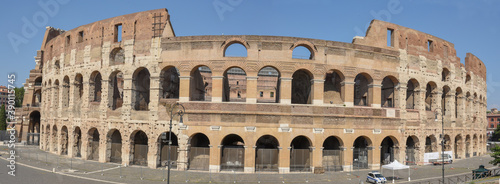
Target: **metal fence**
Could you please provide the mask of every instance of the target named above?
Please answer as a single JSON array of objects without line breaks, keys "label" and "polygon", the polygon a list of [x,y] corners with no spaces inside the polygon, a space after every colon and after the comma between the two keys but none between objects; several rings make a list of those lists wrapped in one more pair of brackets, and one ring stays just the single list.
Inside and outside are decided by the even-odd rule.
[{"label": "metal fence", "polygon": [[168,156],[170,153],[171,168],[177,168],[178,152],[178,146],[170,146],[170,151],[169,153],[168,145],[162,145],[160,156],[160,166],[164,167],[167,166],[168,162]]},{"label": "metal fence", "polygon": [[226,170],[243,171],[244,169],[244,152],[245,152],[244,148],[236,147],[222,147],[221,150],[222,148],[221,154],[222,152],[221,159],[221,164],[220,166],[221,170]]},{"label": "metal fence", "polygon": [[413,148],[407,148],[406,151],[406,165],[416,165],[415,153],[415,149]]},{"label": "metal fence", "polygon": [[[9,131],[5,130],[0,130],[0,141],[7,141],[11,140],[10,135],[11,135]],[[15,135],[15,140],[19,140],[17,136],[17,132],[13,135]]]},{"label": "metal fence", "polygon": [[343,151],[341,150],[323,150],[323,166],[326,172],[327,171],[334,171],[334,172],[338,171],[342,171],[343,169],[344,162],[343,161]]},{"label": "metal fence", "polygon": [[139,144],[135,144],[134,147],[134,151],[133,164],[138,165],[142,165],[146,166],[147,165],[147,161],[148,145]]},{"label": "metal fence", "polygon": [[95,140],[94,140],[90,142],[89,147],[90,151],[89,158],[87,159],[92,160],[98,160],[99,158],[99,141]]},{"label": "metal fence", "polygon": [[311,165],[311,150],[309,149],[293,149],[291,150],[290,161],[290,172],[310,172],[311,170],[310,163]]},{"label": "metal fence", "polygon": [[279,156],[279,150],[277,149],[262,149],[260,148],[256,150],[255,166],[256,168],[254,169],[258,172],[278,172],[279,170],[278,164]]},{"label": "metal fence", "polygon": [[120,143],[111,143],[111,149],[110,162],[121,163],[122,161],[121,154],[122,156],[122,144]]},{"label": "metal fence", "polygon": [[205,170],[205,171],[209,170],[210,150],[210,148],[206,147],[191,147],[190,146],[188,162],[189,161],[188,165],[188,169],[191,170]]},{"label": "metal fence", "polygon": [[368,154],[369,152],[368,148],[354,148],[353,151],[353,168],[356,169],[368,169]]},{"label": "metal fence", "polygon": [[39,145],[40,141],[39,138],[40,140],[40,133],[27,133],[27,144],[30,145]]}]

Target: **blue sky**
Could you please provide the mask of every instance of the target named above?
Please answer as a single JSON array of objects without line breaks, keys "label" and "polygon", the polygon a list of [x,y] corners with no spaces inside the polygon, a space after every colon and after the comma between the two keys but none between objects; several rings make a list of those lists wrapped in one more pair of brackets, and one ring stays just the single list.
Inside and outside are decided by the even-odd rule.
[{"label": "blue sky", "polygon": [[[168,8],[176,36],[203,35],[272,35],[302,37],[347,42],[351,43],[353,36],[363,36],[370,21],[376,19],[387,21],[428,33],[454,43],[457,54],[463,63],[466,52],[471,52],[481,59],[488,68],[488,108],[496,107],[500,109],[500,73],[495,73],[500,67],[500,45],[500,1],[490,0],[475,1],[413,0],[406,1],[392,0],[363,1],[359,0],[342,2],[325,0],[306,1],[292,0],[200,0],[182,1],[160,0],[137,1],[125,0],[119,1],[35,0],[31,1],[5,1],[0,8],[0,18],[2,25],[0,31],[0,53],[2,57],[0,71],[0,85],[7,85],[7,74],[13,73],[17,75],[16,86],[21,86],[35,65],[34,57],[41,44],[46,25],[67,30],[103,19],[136,12],[162,8]],[[49,4],[57,1],[57,10],[48,12],[41,4]],[[22,31],[27,22],[33,23],[34,31]],[[12,44],[11,38],[17,38],[17,44]]]}]

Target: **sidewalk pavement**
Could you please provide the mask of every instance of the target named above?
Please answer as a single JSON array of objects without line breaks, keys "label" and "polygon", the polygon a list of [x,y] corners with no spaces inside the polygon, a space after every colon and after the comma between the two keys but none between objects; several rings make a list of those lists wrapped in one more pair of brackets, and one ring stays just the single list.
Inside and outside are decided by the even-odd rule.
[{"label": "sidewalk pavement", "polygon": [[[144,166],[129,166],[125,167],[115,163],[100,163],[96,161],[86,160],[79,158],[69,158],[68,156],[58,155],[40,150],[38,146],[16,146],[16,162],[47,170],[85,177],[109,181],[124,183],[166,183],[167,171],[165,168],[150,169]],[[179,171],[172,169],[170,179],[170,183],[337,183],[341,184],[348,183],[365,183],[367,173],[371,170],[359,170],[350,172],[346,171],[338,172],[327,172],[323,174],[301,173],[280,174],[269,172],[247,173],[226,171],[218,173],[203,171]],[[493,159],[488,155],[476,157],[454,161],[454,163],[445,165],[446,170],[445,174],[450,175],[464,173],[469,173],[480,165],[484,165],[488,168],[493,167],[492,165],[487,163]],[[410,170],[412,183],[420,181],[426,178],[441,176],[441,166],[425,165],[427,166],[412,166]],[[396,181],[398,183],[408,183],[408,170],[395,172],[400,176]],[[0,154],[3,159],[8,157],[6,146],[0,146]],[[387,176],[392,175],[392,171],[387,171],[383,174]]]}]

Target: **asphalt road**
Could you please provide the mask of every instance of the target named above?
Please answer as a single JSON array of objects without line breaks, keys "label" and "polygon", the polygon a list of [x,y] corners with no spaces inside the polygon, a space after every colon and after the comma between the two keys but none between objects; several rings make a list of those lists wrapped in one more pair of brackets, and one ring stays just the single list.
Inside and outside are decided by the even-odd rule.
[{"label": "asphalt road", "polygon": [[0,159],[0,184],[46,184],[50,183],[59,184],[92,184],[103,183],[101,182],[68,176],[54,173],[35,169],[18,164],[16,166],[16,176],[12,176],[7,173],[11,170],[7,167],[8,163],[5,159]]}]

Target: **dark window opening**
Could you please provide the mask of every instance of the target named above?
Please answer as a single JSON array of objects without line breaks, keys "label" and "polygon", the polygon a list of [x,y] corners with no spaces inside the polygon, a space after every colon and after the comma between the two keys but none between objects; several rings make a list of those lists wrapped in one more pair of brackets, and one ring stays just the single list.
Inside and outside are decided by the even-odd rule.
[{"label": "dark window opening", "polygon": [[260,91],[260,97],[263,97],[263,93],[264,95],[263,91]]},{"label": "dark window opening", "polygon": [[429,40],[428,39],[427,46],[428,52],[433,52],[433,43],[432,45],[433,41]]},{"label": "dark window opening", "polygon": [[274,97],[274,92],[270,92],[270,97]]},{"label": "dark window opening", "polygon": [[66,38],[66,46],[70,46],[71,42],[71,38],[69,34]]},{"label": "dark window opening", "polygon": [[82,32],[81,30],[79,33],[78,41],[79,43],[83,42],[84,34],[83,30]]}]

